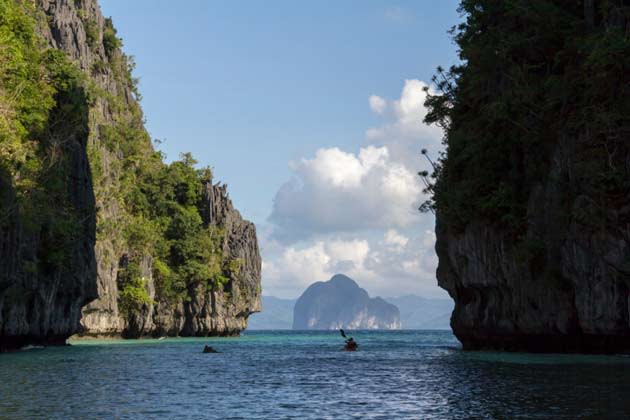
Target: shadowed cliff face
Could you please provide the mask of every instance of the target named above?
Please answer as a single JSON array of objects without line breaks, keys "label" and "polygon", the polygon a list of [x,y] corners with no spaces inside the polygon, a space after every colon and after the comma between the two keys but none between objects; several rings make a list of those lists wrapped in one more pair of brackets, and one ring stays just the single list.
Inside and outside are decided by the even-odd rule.
[{"label": "shadowed cliff face", "polygon": [[[49,17],[50,31],[47,37],[53,47],[60,48],[77,61],[83,69],[89,72],[91,78],[106,94],[98,97],[91,111],[91,131],[90,140],[99,165],[100,183],[96,189],[96,200],[102,226],[116,226],[98,236],[95,247],[98,272],[98,298],[83,309],[82,334],[93,336],[121,336],[131,338],[145,336],[178,335],[226,335],[237,334],[246,327],[248,314],[260,310],[260,259],[254,225],[242,219],[227,196],[226,186],[204,185],[204,224],[220,227],[223,232],[223,253],[226,258],[241,261],[240,267],[222,288],[210,288],[204,285],[190,285],[185,296],[174,301],[163,299],[158,295],[154,277],[153,258],[149,255],[140,256],[139,269],[149,301],[136,310],[126,313],[120,307],[120,276],[128,265],[131,252],[122,233],[126,224],[130,223],[126,211],[115,198],[123,180],[121,169],[114,164],[121,158],[121,150],[113,150],[107,146],[107,127],[126,121],[140,121],[132,80],[127,67],[129,59],[122,55],[118,46],[112,47],[112,38],[106,40],[106,33],[111,24],[104,19],[95,0],[50,2],[43,0],[42,7]],[[106,96],[121,98],[113,103]],[[152,151],[151,144],[139,146]]]},{"label": "shadowed cliff face", "polygon": [[[131,74],[133,61],[123,54],[111,20],[103,18],[96,0],[37,0],[34,4],[17,2],[11,4],[29,18],[43,42],[34,42],[40,56],[45,57],[42,67],[49,73],[42,77],[35,69],[27,82],[52,84],[51,91],[55,92],[45,126],[21,140],[23,144],[40,143],[33,152],[42,163],[41,172],[26,184],[21,170],[32,167],[10,158],[0,162],[0,351],[31,343],[60,345],[72,334],[136,337],[152,335],[234,335],[246,327],[248,314],[260,310],[260,258],[254,224],[242,219],[227,196],[226,187],[200,181],[191,187],[200,196],[198,223],[201,229],[218,229],[221,243],[212,251],[222,267],[214,268],[217,281],[186,282],[175,298],[164,298],[155,279],[155,250],[133,247],[130,227],[143,217],[133,203],[133,187],[149,169],[167,167],[152,147],[138,102],[135,81]],[[121,290],[133,267],[140,288],[132,289],[139,304],[131,310],[122,308]],[[14,113],[0,102],[2,123],[11,122]],[[13,150],[0,143],[3,160]],[[5,86],[0,88],[0,101],[4,100]],[[46,209],[45,216],[38,217],[39,210]],[[141,161],[150,162],[142,168]],[[21,182],[19,191],[15,180]],[[149,187],[160,185],[159,180]]]},{"label": "shadowed cliff face", "polygon": [[[82,307],[96,297],[95,222],[95,200],[87,153],[88,121],[88,98],[77,78],[59,62],[45,64],[47,76],[40,89],[54,89],[53,104],[44,115],[47,123],[39,129],[25,124],[29,145],[37,145],[27,153],[26,161],[18,164],[4,146],[0,163],[0,351],[31,344],[63,344],[66,338],[78,330]],[[35,36],[40,31],[47,34],[47,29],[39,26],[30,9],[16,3],[10,7],[29,24],[21,30],[28,34],[32,23]],[[20,111],[7,111],[12,105],[1,103],[3,122],[20,119]],[[14,100],[19,100],[30,82],[38,82],[26,73],[21,84],[22,89],[12,93]],[[0,88],[0,92],[5,93],[12,88],[9,75]],[[36,60],[44,55],[39,49],[30,59]],[[38,111],[30,110],[24,118],[33,118]],[[14,139],[2,136],[3,146]],[[53,61],[55,56],[49,56],[47,60]],[[38,93],[32,92],[30,100]]]},{"label": "shadowed cliff face", "polygon": [[439,163],[435,196],[438,265],[437,280],[456,302],[450,325],[466,349],[487,349],[566,352],[630,352],[630,59],[630,16],[620,2],[544,2],[551,6],[531,14],[515,13],[519,3],[469,1],[462,3],[468,19],[456,36],[465,62],[446,76],[445,95],[433,98],[432,119],[445,125],[447,154]]},{"label": "shadowed cliff face", "polygon": [[[613,352],[630,350],[629,288],[630,284],[630,207],[628,202],[583,188],[574,179],[581,161],[591,158],[580,153],[578,139],[566,139],[557,149],[552,170],[544,183],[535,187],[527,209],[528,237],[543,238],[543,247],[533,261],[510,236],[488,223],[472,222],[463,233],[453,233],[438,220],[436,249],[439,256],[438,277],[439,285],[448,291],[457,303],[451,321],[452,328],[466,349],[503,349],[507,350]],[[617,149],[620,159],[630,163],[630,149],[625,145]],[[565,188],[571,184],[571,192]]]},{"label": "shadowed cliff face", "polygon": [[[48,129],[48,135],[61,138],[64,144],[61,152],[70,171],[60,180],[66,182],[68,187],[63,201],[71,207],[73,235],[61,244],[52,227],[53,220],[46,220],[35,227],[24,225],[21,207],[37,207],[42,203],[28,203],[31,199],[27,198],[18,205],[11,178],[0,169],[0,189],[3,205],[0,226],[0,351],[19,347],[29,343],[42,344],[63,344],[66,338],[78,330],[82,307],[96,296],[96,263],[94,250],[95,236],[95,216],[92,183],[86,153],[85,127],[74,127],[70,129]],[[51,258],[56,247],[61,247],[63,254],[62,261],[58,263]]]},{"label": "shadowed cliff face", "polygon": [[[90,133],[88,141],[93,152],[91,165],[95,165],[95,159],[99,162],[101,176],[95,187],[95,200],[101,220],[106,220],[117,229],[111,229],[105,234],[100,234],[93,247],[96,256],[97,272],[97,295],[98,299],[83,309],[82,331],[88,326],[98,325],[107,333],[121,333],[125,327],[118,313],[118,299],[117,274],[127,252],[121,232],[124,224],[124,210],[114,195],[119,186],[120,172],[113,164],[125,156],[110,150],[105,145],[104,127],[115,124],[119,120],[125,118],[130,112],[130,106],[135,104],[134,96],[129,85],[116,74],[123,71],[120,63],[115,61],[121,54],[114,48],[107,52],[104,41],[105,19],[102,15],[96,0],[71,1],[67,0],[52,1],[40,0],[39,5],[47,17],[48,26],[43,32],[51,47],[61,50],[74,60],[96,86],[111,97],[121,97],[120,105],[116,107],[101,94],[96,97],[91,109],[89,127]],[[150,270],[150,259],[146,258],[142,265],[146,275]],[[103,63],[97,72],[91,71],[97,63]]]},{"label": "shadowed cliff face", "polygon": [[378,297],[370,298],[367,292],[361,288],[351,279],[343,275],[336,275],[327,282],[317,282],[310,286],[295,303],[293,323],[293,330],[299,330],[318,329],[323,330],[344,328],[351,329],[401,329],[399,309]]}]

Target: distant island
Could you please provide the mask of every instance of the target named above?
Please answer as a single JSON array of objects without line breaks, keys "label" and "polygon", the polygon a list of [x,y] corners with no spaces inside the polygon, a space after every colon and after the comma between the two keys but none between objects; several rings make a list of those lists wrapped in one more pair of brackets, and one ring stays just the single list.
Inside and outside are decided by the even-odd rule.
[{"label": "distant island", "polygon": [[[450,299],[429,298],[413,295],[406,295],[399,297],[382,297],[385,301],[398,307],[400,313],[401,329],[422,330],[450,330],[450,317],[455,303]],[[248,324],[248,330],[292,330],[293,314],[293,309],[297,299],[284,299],[273,296],[262,296],[262,311],[250,316]]]},{"label": "distant island", "polygon": [[337,274],[326,282],[317,282],[308,287],[295,303],[293,314],[293,330],[325,330],[342,328],[355,329],[401,329],[399,308],[378,297],[373,298],[352,279],[342,274]]}]

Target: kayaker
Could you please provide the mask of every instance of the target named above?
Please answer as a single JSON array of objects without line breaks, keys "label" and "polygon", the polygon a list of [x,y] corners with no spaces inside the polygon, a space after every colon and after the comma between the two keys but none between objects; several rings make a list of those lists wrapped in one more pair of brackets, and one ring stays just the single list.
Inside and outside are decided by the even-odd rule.
[{"label": "kayaker", "polygon": [[340,329],[340,333],[345,340],[345,345],[344,350],[349,351],[356,351],[358,347],[358,343],[351,337],[348,338],[345,333],[343,329]]},{"label": "kayaker", "polygon": [[350,338],[346,340],[346,344],[345,349],[349,351],[353,351],[357,350],[358,346],[357,342],[351,337]]}]

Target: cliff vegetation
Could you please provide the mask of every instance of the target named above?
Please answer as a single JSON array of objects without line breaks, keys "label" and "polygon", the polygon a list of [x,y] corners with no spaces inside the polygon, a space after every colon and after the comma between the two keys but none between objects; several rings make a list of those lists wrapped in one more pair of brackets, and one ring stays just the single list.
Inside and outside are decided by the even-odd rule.
[{"label": "cliff vegetation", "polygon": [[627,26],[630,6],[622,1],[552,1],[548,0],[499,2],[479,0],[466,0],[461,3],[460,10],[467,20],[452,30],[463,63],[446,71],[440,68],[434,80],[441,94],[429,96],[427,101],[430,111],[426,118],[426,123],[437,123],[446,129],[445,144],[447,149],[436,168],[433,202],[428,205],[438,208],[442,220],[451,227],[461,230],[472,220],[481,219],[499,224],[519,239],[526,230],[526,210],[531,191],[536,182],[548,174],[555,146],[560,135],[570,137],[588,136],[584,152],[594,154],[576,170],[580,188],[595,193],[601,191],[603,200],[625,200],[630,192],[630,170],[619,151],[628,138],[630,107],[630,44]]},{"label": "cliff vegetation", "polygon": [[[213,185],[211,168],[199,169],[193,157],[185,152],[180,159],[167,164],[161,152],[155,150],[144,125],[137,79],[133,77],[134,61],[121,50],[123,44],[110,19],[102,16],[96,0],[56,1],[0,0],[0,246],[0,314],[1,335],[26,341],[42,336],[64,337],[80,330],[79,319],[84,333],[136,336],[155,333],[154,315],[170,334],[202,334],[236,332],[244,327],[247,317],[259,304],[260,264],[254,226],[243,220],[232,207],[224,187]],[[215,322],[199,330],[195,319],[201,310]],[[205,294],[211,307],[183,307]],[[230,304],[226,298],[245,281],[241,295]],[[231,317],[239,317],[238,323],[224,320]],[[72,296],[71,311],[65,298]]]},{"label": "cliff vegetation", "polygon": [[628,347],[630,332],[627,297],[630,280],[630,114],[630,2],[621,0],[517,0],[511,1],[463,0],[459,8],[466,20],[452,30],[462,62],[447,70],[439,68],[434,81],[440,93],[428,95],[426,122],[443,126],[445,151],[433,164],[432,173],[422,172],[432,197],[421,209],[436,211],[437,223],[438,281],[457,302],[451,323],[457,336],[470,348],[484,347],[541,350],[605,351]]},{"label": "cliff vegetation", "polygon": [[80,233],[80,219],[90,215],[81,212],[72,205],[66,185],[70,163],[65,148],[69,133],[86,136],[88,103],[83,75],[61,52],[46,48],[45,42],[36,31],[35,9],[28,2],[22,3],[9,0],[1,0],[0,5],[0,183],[0,229],[6,230],[18,214],[26,236],[37,235],[41,239],[35,258],[23,262],[28,271],[70,269],[72,244]]}]

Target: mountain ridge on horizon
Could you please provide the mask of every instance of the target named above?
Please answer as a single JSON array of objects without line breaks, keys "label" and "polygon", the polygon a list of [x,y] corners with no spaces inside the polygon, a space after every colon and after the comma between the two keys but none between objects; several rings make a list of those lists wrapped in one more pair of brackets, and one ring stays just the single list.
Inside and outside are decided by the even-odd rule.
[{"label": "mountain ridge on horizon", "polygon": [[[380,297],[386,302],[396,305],[400,311],[401,329],[405,330],[416,329],[439,330],[450,330],[450,317],[454,304],[452,300],[447,298],[434,298],[422,296],[411,293],[395,297]],[[298,298],[284,298],[271,295],[262,295],[262,312],[250,316],[248,330],[288,330],[292,329],[293,308]]]},{"label": "mountain ridge on horizon", "polygon": [[297,300],[294,306],[292,330],[332,330],[341,328],[350,329],[400,329],[400,313],[398,307],[385,301],[379,297],[373,297],[354,280],[343,274],[336,274],[327,281],[319,281],[310,285]]}]

